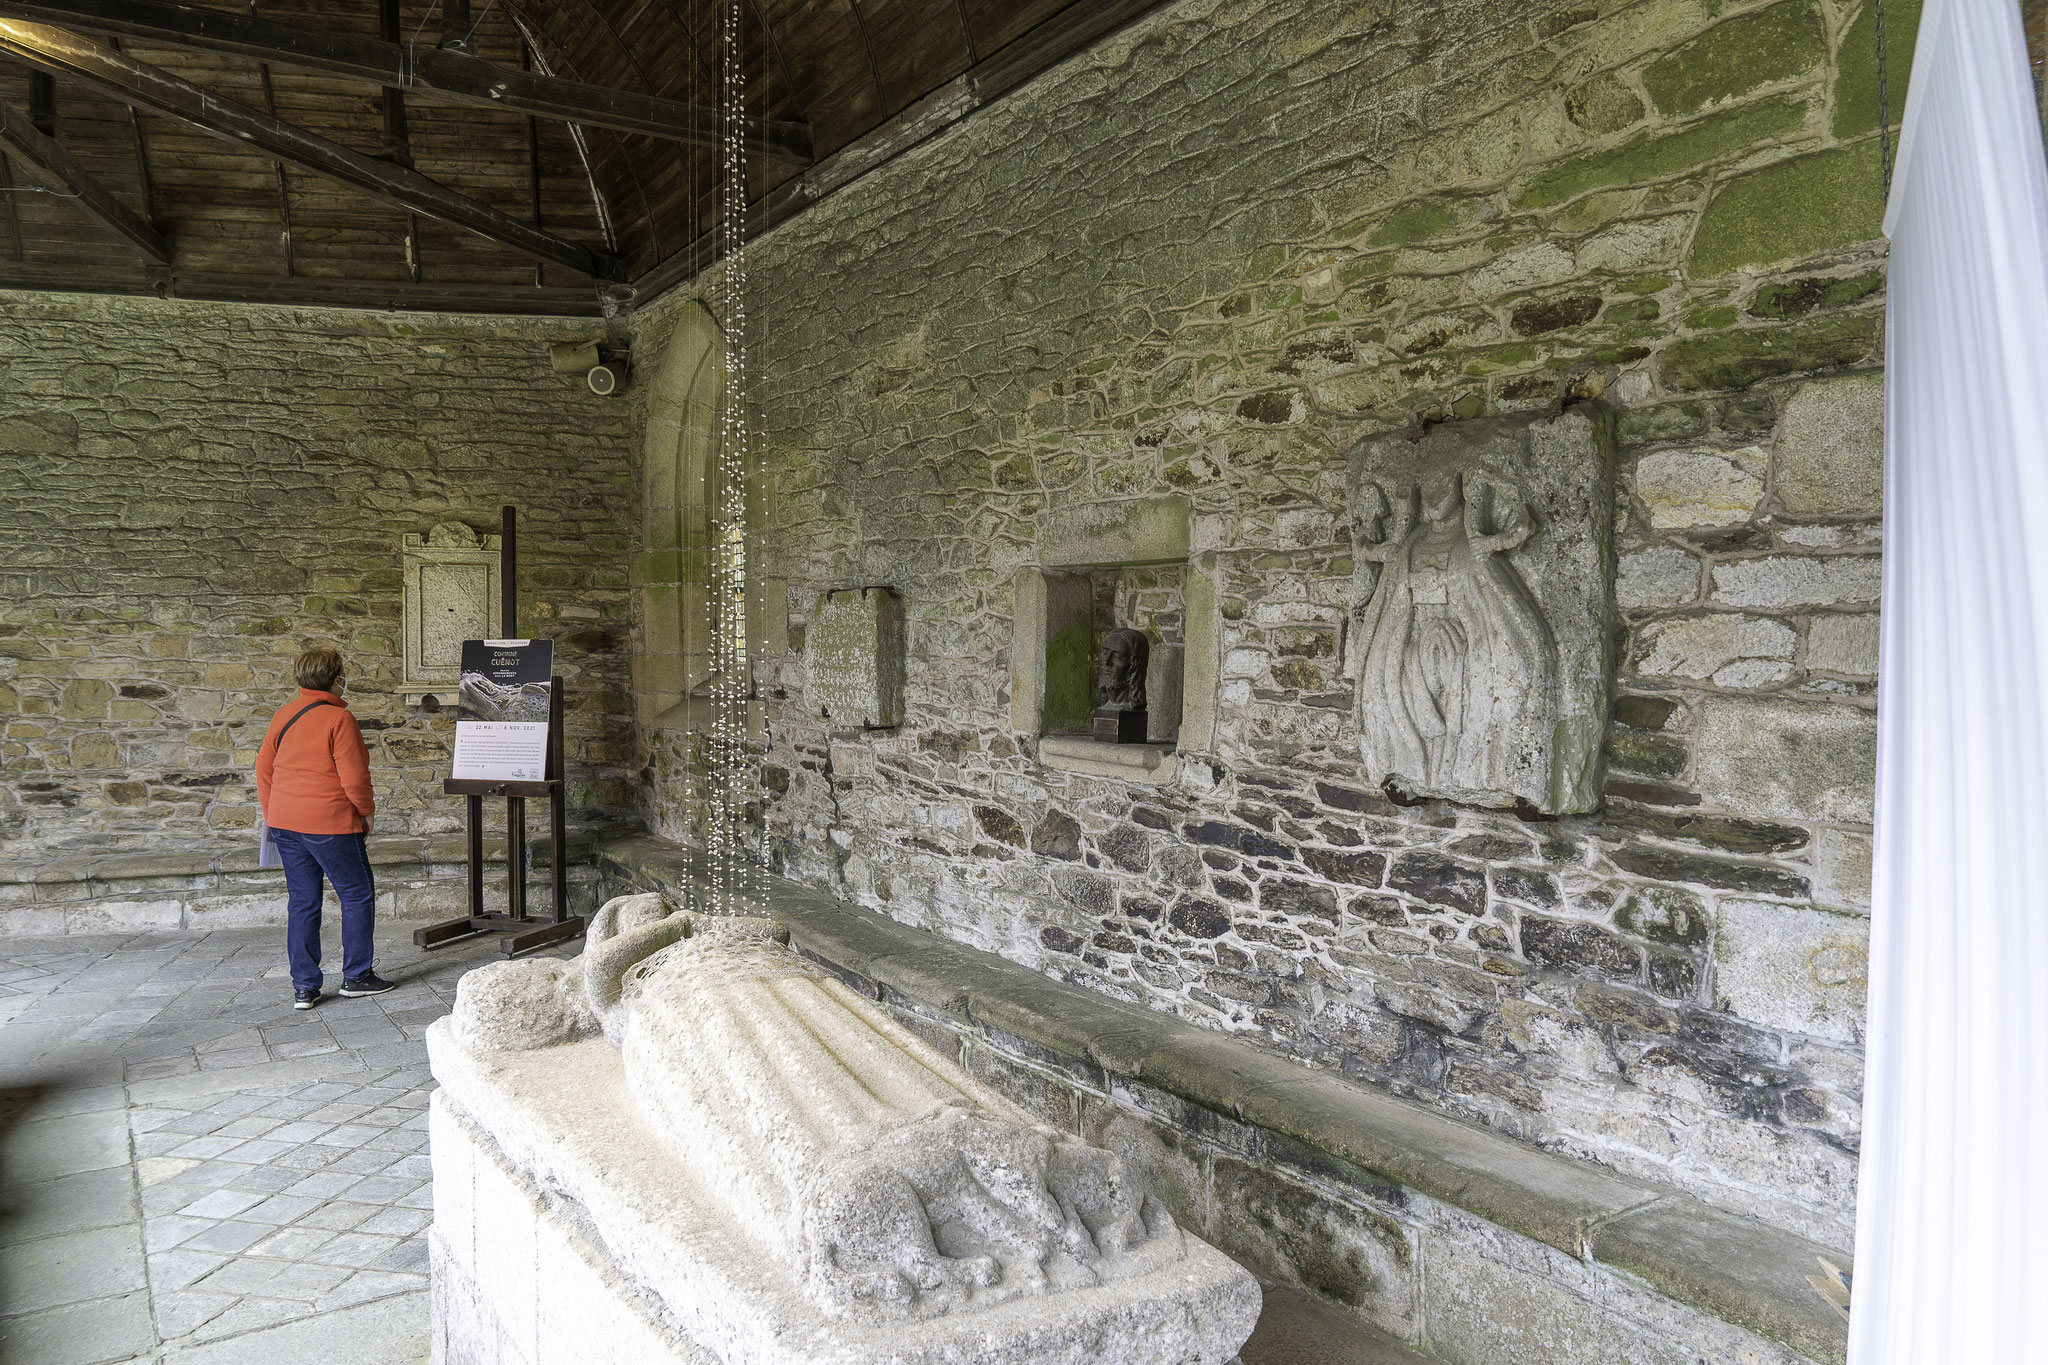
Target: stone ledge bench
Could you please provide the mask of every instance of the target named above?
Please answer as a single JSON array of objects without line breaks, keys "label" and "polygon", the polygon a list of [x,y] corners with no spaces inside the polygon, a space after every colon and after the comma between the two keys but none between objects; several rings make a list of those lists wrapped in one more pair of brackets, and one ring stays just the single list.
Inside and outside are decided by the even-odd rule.
[{"label": "stone ledge bench", "polygon": [[[1804,1281],[1822,1254],[1846,1266],[1846,1254],[1678,1192],[1518,1142],[1327,1072],[1311,1070],[1251,1043],[1049,979],[993,954],[963,946],[781,879],[760,877],[757,908],[786,925],[793,945],[886,1005],[948,1053],[1053,1124],[1100,1142],[1143,1128],[1153,1170],[1174,1213],[1271,1282],[1302,1290],[1454,1365],[1518,1362],[1844,1362],[1847,1328]],[[606,895],[654,889],[705,910],[709,876],[692,851],[654,838],[636,837],[600,843],[595,852]]]},{"label": "stone ledge bench", "polygon": [[[172,852],[130,851],[48,853],[35,859],[0,859],[0,940],[34,936],[238,928],[285,923],[287,904],[282,870],[260,868],[251,838]],[[367,852],[376,878],[378,920],[436,920],[466,914],[465,836],[371,835]],[[585,914],[597,905],[598,873],[592,862],[595,846],[617,831],[571,831],[568,847],[571,908]],[[551,865],[551,841],[544,836],[530,841],[529,901],[534,913],[547,914],[549,891],[542,871]],[[505,853],[501,836],[486,842],[486,861],[502,887]]]}]

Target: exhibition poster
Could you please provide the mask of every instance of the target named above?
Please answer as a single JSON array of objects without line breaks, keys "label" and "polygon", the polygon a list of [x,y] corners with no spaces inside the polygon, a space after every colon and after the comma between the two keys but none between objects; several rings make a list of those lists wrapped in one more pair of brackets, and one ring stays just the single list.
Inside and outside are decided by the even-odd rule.
[{"label": "exhibition poster", "polygon": [[452,773],[455,779],[498,781],[538,781],[546,776],[551,690],[553,645],[549,640],[472,640],[463,642],[459,689],[460,715],[457,721]]}]

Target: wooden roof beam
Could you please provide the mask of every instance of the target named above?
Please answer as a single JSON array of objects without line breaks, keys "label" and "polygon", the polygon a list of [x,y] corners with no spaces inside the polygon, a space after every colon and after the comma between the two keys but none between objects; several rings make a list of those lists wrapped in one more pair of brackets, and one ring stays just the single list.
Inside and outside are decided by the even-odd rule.
[{"label": "wooden roof beam", "polygon": [[[509,110],[539,117],[716,146],[720,139],[720,111],[646,95],[508,68],[448,47],[419,46],[285,24],[163,0],[0,0],[0,16],[171,46],[231,53],[281,66],[293,66],[405,89],[421,97]],[[749,118],[746,133],[749,150],[805,165],[813,161],[811,129],[808,124]]]},{"label": "wooden roof beam", "polygon": [[61,144],[37,127],[29,116],[0,100],[0,145],[12,154],[12,159],[53,192],[73,200],[155,261],[168,265],[172,258],[172,242],[75,160]]},{"label": "wooden roof beam", "polygon": [[626,278],[624,261],[536,228],[408,168],[374,158],[216,94],[190,82],[56,28],[0,18],[0,53],[96,90],[123,103],[184,122],[277,161],[335,179],[409,211],[455,225],[539,259],[564,266],[594,278],[618,281]]}]

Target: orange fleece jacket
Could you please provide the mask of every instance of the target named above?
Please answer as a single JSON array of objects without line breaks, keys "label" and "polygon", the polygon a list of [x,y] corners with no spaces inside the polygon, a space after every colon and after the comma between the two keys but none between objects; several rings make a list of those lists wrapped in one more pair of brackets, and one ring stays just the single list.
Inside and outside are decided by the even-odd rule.
[{"label": "orange fleece jacket", "polygon": [[[310,834],[334,834],[366,832],[375,807],[364,744],[355,718],[332,692],[302,690],[296,699],[279,710],[269,727],[257,757],[256,772],[259,799],[268,827]],[[290,728],[280,759],[277,735],[295,714],[321,700],[336,704],[316,707]]]}]

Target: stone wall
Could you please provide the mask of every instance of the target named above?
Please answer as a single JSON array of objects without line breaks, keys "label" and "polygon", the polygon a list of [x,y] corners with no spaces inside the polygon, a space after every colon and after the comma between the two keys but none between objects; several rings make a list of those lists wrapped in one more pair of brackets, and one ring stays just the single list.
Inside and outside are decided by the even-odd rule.
[{"label": "stone wall", "polygon": [[293,695],[291,660],[310,644],[334,644],[348,658],[348,699],[368,742],[383,834],[431,835],[460,827],[460,803],[443,795],[452,716],[405,704],[400,693],[401,538],[450,520],[493,532],[503,503],[520,506],[520,632],[555,638],[568,692],[567,755],[578,822],[608,822],[623,813],[633,746],[628,676],[628,557],[637,529],[638,407],[597,398],[549,366],[548,341],[593,335],[592,325],[11,294],[0,297],[0,853],[9,862],[244,843],[257,812],[251,767],[269,716]]},{"label": "stone wall", "polygon": [[[1598,1160],[1841,1244],[1852,1227],[1874,728],[1882,279],[1871,13],[1834,0],[1364,4],[1183,0],[845,190],[755,244],[750,309],[767,504],[760,581],[787,586],[787,625],[759,645],[768,849],[785,873],[1066,980],[1262,1041],[1548,1148]],[[1598,400],[1615,415],[1616,682],[1602,811],[1541,821],[1434,801],[1401,806],[1364,781],[1348,655],[1355,647],[1344,453],[1363,434]],[[1187,592],[1220,612],[1214,695],[1186,699],[1210,738],[1159,788],[1058,770],[1011,720],[1012,576],[1041,561],[1043,517],[1092,503],[1178,494],[1192,506]],[[895,587],[906,614],[905,724],[888,732],[828,733],[803,695],[803,628],[821,592],[868,583]],[[654,735],[649,775],[655,826],[687,828],[686,739]],[[1911,15],[1894,15],[1892,111],[1898,111]]]}]

